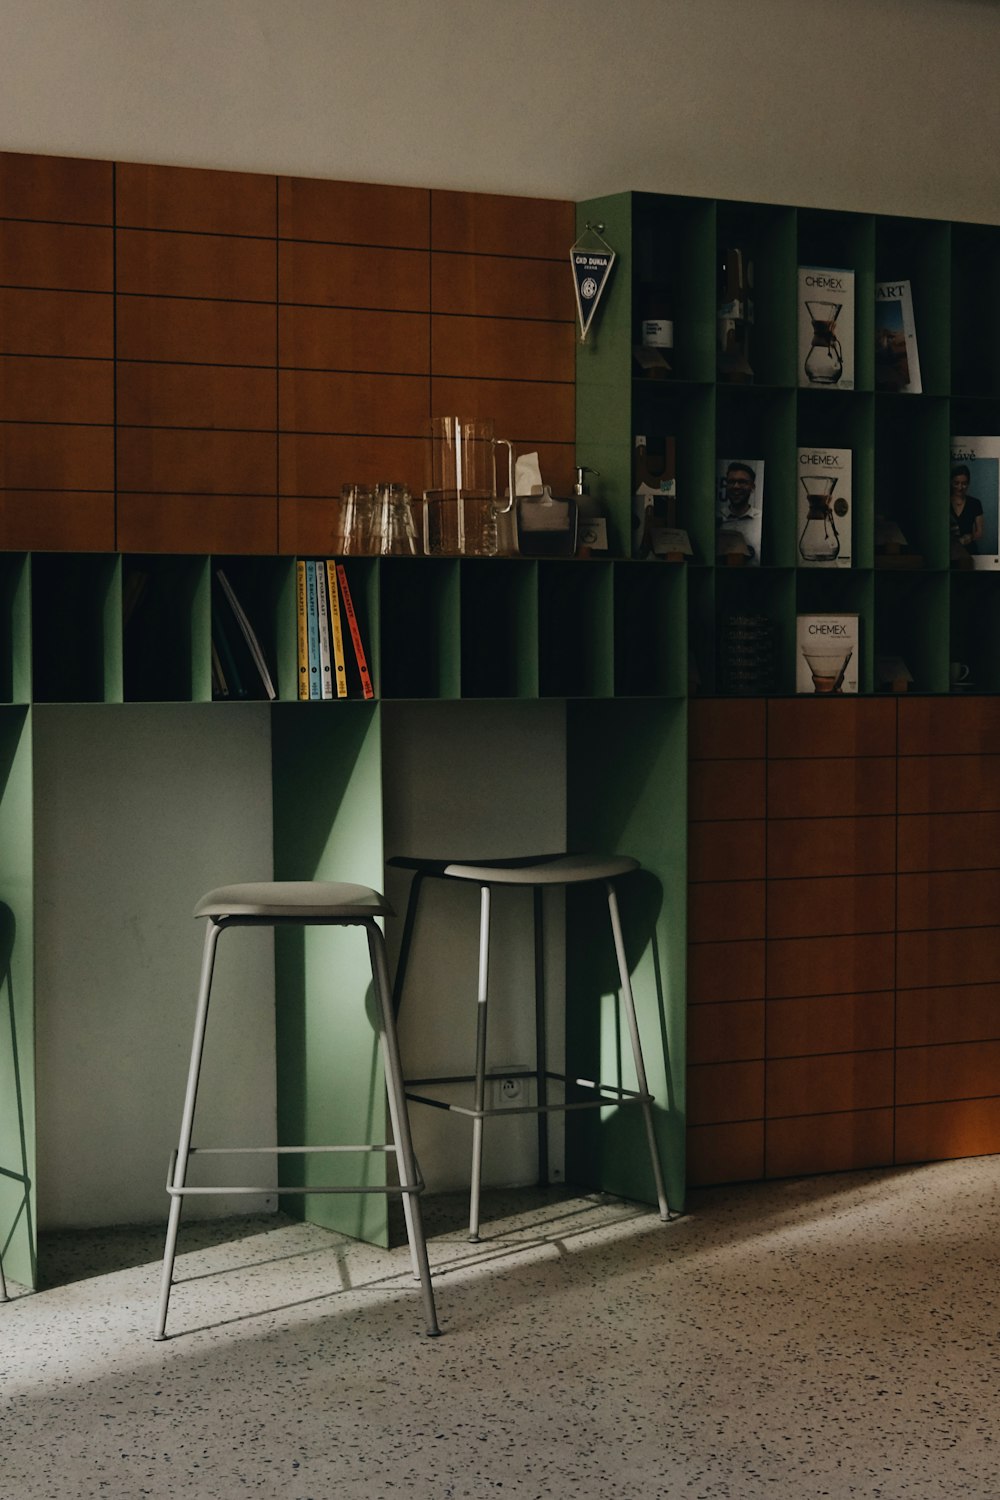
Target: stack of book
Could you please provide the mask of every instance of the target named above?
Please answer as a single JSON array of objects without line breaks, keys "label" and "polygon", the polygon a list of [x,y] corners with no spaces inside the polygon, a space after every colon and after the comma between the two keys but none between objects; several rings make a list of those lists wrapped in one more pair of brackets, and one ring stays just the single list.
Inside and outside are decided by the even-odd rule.
[{"label": "stack of book", "polygon": [[[353,658],[361,694],[366,699],[373,699],[374,692],[360,628],[343,563],[327,560],[298,560],[297,565],[298,698],[303,701],[345,698],[349,695],[348,674],[348,653]],[[345,624],[351,645],[345,650]]]}]

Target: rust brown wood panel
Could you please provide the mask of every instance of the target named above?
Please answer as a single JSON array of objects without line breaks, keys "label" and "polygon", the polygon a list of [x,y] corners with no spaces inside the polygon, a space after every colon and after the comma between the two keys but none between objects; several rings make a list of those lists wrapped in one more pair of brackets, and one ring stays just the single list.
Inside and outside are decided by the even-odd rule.
[{"label": "rust brown wood panel", "polygon": [[764,1062],[756,1060],[689,1067],[687,1077],[687,1118],[691,1126],[762,1118],[764,1107]]},{"label": "rust brown wood panel", "polygon": [[482,255],[508,255],[564,261],[567,281],[570,285],[569,252],[576,238],[574,204],[566,201],[495,195],[448,190],[433,190],[431,194],[432,247],[435,251],[470,252]]},{"label": "rust brown wood panel", "polygon": [[895,701],[887,699],[844,698],[832,701],[806,697],[801,699],[770,699],[767,705],[768,755],[773,758],[890,756],[896,753]]},{"label": "rust brown wood panel", "polygon": [[693,1187],[760,1179],[764,1174],[764,1125],[762,1120],[691,1127],[687,1133],[687,1175],[689,1184]]},{"label": "rust brown wood panel", "polygon": [[892,990],[773,1000],[767,1002],[767,1057],[782,1058],[842,1052],[864,1051],[892,1047],[894,1042],[894,996]]},{"label": "rust brown wood panel", "polygon": [[279,374],[279,425],[283,431],[334,434],[364,434],[425,438],[428,432],[427,406],[428,382],[425,376],[333,372],[310,370],[281,370]]},{"label": "rust brown wood panel", "polygon": [[276,550],[283,555],[309,554],[330,555],[335,549],[333,538],[335,519],[334,502],[331,497],[304,497],[278,496],[278,537]]},{"label": "rust brown wood panel", "polygon": [[0,222],[0,284],[10,287],[26,287],[99,292],[111,292],[114,287],[114,248],[112,231],[104,227],[5,220]]},{"label": "rust brown wood panel", "polygon": [[689,770],[689,816],[692,821],[753,820],[763,818],[765,810],[766,761],[714,761],[702,760],[691,763]]},{"label": "rust brown wood panel", "polygon": [[745,1060],[761,1059],[764,1055],[765,1005],[761,999],[692,1007],[687,1024],[687,1056],[689,1065]]},{"label": "rust brown wood panel", "polygon": [[1000,983],[899,990],[896,1002],[896,1038],[898,1047],[934,1046],[948,1043],[1000,1039]]},{"label": "rust brown wood panel", "polygon": [[898,877],[898,926],[900,930],[969,927],[979,928],[992,925],[1000,914],[1000,869],[910,874]]},{"label": "rust brown wood panel", "polygon": [[114,352],[114,315],[113,298],[110,294],[21,289],[0,289],[0,354],[21,354],[62,357],[111,358]]},{"label": "rust brown wood panel", "polygon": [[280,176],[277,185],[278,207],[278,233],[282,238],[335,243],[426,249],[429,245],[430,191],[422,188]]},{"label": "rust brown wood panel", "polygon": [[276,550],[277,533],[276,502],[274,496],[205,494],[197,495],[138,494],[118,493],[117,546],[123,552],[214,554],[270,554]]},{"label": "rust brown wood panel", "polygon": [[816,938],[773,940],[767,943],[767,978],[766,991],[768,998],[777,998],[857,992],[868,989],[889,989],[895,986],[894,939],[892,932]]},{"label": "rust brown wood panel", "polygon": [[20,490],[112,490],[114,486],[114,429],[110,426],[83,426],[50,423],[36,424],[2,423],[0,427],[0,488]]},{"label": "rust brown wood panel", "polygon": [[876,1051],[852,1052],[769,1060],[766,1066],[766,1110],[768,1118],[802,1116],[893,1107],[893,1053],[890,1047]]},{"label": "rust brown wood panel", "polygon": [[893,1111],[889,1108],[780,1120],[768,1120],[766,1128],[766,1177],[773,1178],[861,1169],[890,1164],[893,1160]]},{"label": "rust brown wood panel", "polygon": [[437,313],[526,318],[574,322],[576,315],[575,301],[568,259],[553,261],[435,252],[431,260],[432,309]]},{"label": "rust brown wood panel", "polygon": [[120,427],[132,426],[274,431],[277,424],[276,376],[273,368],[165,363],[118,360],[117,365],[117,414]]},{"label": "rust brown wood panel", "polygon": [[342,485],[349,483],[370,483],[381,480],[405,483],[413,490],[422,490],[426,465],[425,444],[421,439],[378,436],[341,436],[281,433],[279,449],[279,495],[284,496],[339,496]]},{"label": "rust brown wood panel", "polygon": [[901,1107],[895,1113],[895,1159],[897,1163],[947,1159],[986,1154],[1000,1153],[1000,1096],[991,1098]]},{"label": "rust brown wood panel", "polygon": [[123,428],[118,433],[117,464],[119,490],[145,492],[242,495],[257,494],[275,495],[277,440],[275,433],[195,431],[185,429]]},{"label": "rust brown wood panel", "polygon": [[115,499],[113,491],[88,492],[30,490],[22,491],[0,489],[0,549],[22,551],[112,552],[115,548]]},{"label": "rust brown wood panel", "polygon": [[760,819],[751,821],[696,822],[690,825],[688,836],[688,880],[692,883],[725,879],[751,880],[763,878],[765,871],[765,821]]},{"label": "rust brown wood panel", "polygon": [[1000,847],[1000,812],[976,812],[915,815],[901,815],[898,821],[897,858],[899,872],[916,872],[928,870],[972,870],[995,867]]},{"label": "rust brown wood panel", "polygon": [[891,875],[769,880],[767,888],[767,938],[776,939],[893,931],[895,927],[895,878]]},{"label": "rust brown wood panel", "polygon": [[274,303],[276,282],[276,242],[272,240],[176,232],[119,229],[116,236],[117,286],[120,293],[256,301]]},{"label": "rust brown wood panel", "polygon": [[899,700],[899,752],[901,756],[948,754],[980,755],[1000,755],[1000,702],[994,697],[962,697],[957,695],[943,698],[919,698]]},{"label": "rust brown wood panel", "polygon": [[821,808],[848,815],[894,815],[896,808],[896,761],[894,757],[855,757],[851,758],[822,758],[790,760],[769,760],[767,776],[767,805],[769,818],[810,817]]},{"label": "rust brown wood panel", "polygon": [[224,301],[120,295],[117,300],[117,355],[119,359],[231,365],[275,366],[276,360],[276,311],[272,305]]},{"label": "rust brown wood panel", "polygon": [[902,989],[970,984],[991,984],[1000,982],[1000,926],[993,925],[977,929],[962,928],[917,932],[901,932],[897,938],[897,961],[898,987]]},{"label": "rust brown wood panel", "polygon": [[901,1106],[932,1102],[993,1096],[1000,1094],[1000,1039],[942,1045],[904,1048],[896,1053],[896,1102]]},{"label": "rust brown wood panel", "polygon": [[856,818],[846,817],[774,820],[768,823],[767,869],[769,878],[798,878],[893,873],[895,861],[895,819],[889,816]]},{"label": "rust brown wood panel", "polygon": [[693,699],[689,706],[689,756],[692,761],[727,759],[763,760],[767,752],[766,734],[767,708],[764,700]]},{"label": "rust brown wood panel", "polygon": [[274,236],[276,232],[276,178],[263,174],[119,162],[116,173],[116,220],[119,226],[160,230],[177,230],[245,236]]},{"label": "rust brown wood panel", "polygon": [[281,305],[278,310],[278,340],[279,362],[282,367],[364,372],[426,375],[429,361],[429,320],[424,314],[348,309],[308,308]]},{"label": "rust brown wood panel", "polygon": [[[436,376],[431,383],[431,407],[433,415],[456,415],[480,420],[493,419],[495,434],[513,441],[520,452],[539,441],[573,443],[575,438],[575,387],[569,383],[461,379]],[[498,465],[503,469],[504,460],[502,451],[497,454]],[[542,481],[549,484],[551,478],[542,470]]]},{"label": "rust brown wood panel", "polygon": [[284,303],[421,312],[428,312],[430,305],[430,257],[427,251],[367,245],[336,245],[283,239],[278,246],[278,299]]},{"label": "rust brown wood panel", "polygon": [[745,999],[763,998],[765,991],[765,943],[761,941],[735,941],[688,945],[687,961],[688,1000],[690,1004],[713,1003]]},{"label": "rust brown wood panel", "polygon": [[898,806],[901,814],[919,814],[1000,810],[1000,754],[942,754],[911,756],[899,760]]},{"label": "rust brown wood panel", "polygon": [[109,226],[113,221],[113,164],[109,161],[4,152],[0,154],[0,217]]},{"label": "rust brown wood panel", "polygon": [[0,356],[0,409],[4,421],[112,424],[114,420],[114,366],[111,360],[64,359],[26,356]]},{"label": "rust brown wood panel", "polygon": [[743,940],[765,937],[765,882],[758,881],[722,881],[702,884],[690,887],[688,905],[688,940],[693,943],[720,940]]},{"label": "rust brown wood panel", "polygon": [[575,375],[575,337],[572,325],[553,322],[455,316],[431,314],[431,371],[434,376],[446,376],[572,383]]}]

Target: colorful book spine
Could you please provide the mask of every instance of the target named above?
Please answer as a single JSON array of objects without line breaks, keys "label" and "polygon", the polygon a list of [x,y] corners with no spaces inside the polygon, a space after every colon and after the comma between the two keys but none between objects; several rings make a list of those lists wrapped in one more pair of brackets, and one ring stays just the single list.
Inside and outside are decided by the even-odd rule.
[{"label": "colorful book spine", "polygon": [[326,571],[322,562],[316,561],[316,583],[320,680],[320,696],[324,701],[333,698],[331,667],[330,637],[328,620]]},{"label": "colorful book spine", "polygon": [[337,698],[347,697],[347,682],[343,640],[343,631],[335,563],[331,558],[326,563],[334,680]]},{"label": "colorful book spine", "polygon": [[374,699],[374,692],[362,640],[360,629],[347,580],[346,571],[343,564],[337,563],[336,568],[338,584],[350,632],[362,686],[364,699]]},{"label": "colorful book spine", "polygon": [[300,701],[307,701],[309,697],[308,611],[307,602],[307,568],[305,560],[298,560],[296,564],[296,598],[297,620],[298,672],[298,687],[297,696]]},{"label": "colorful book spine", "polygon": [[316,578],[316,563],[312,560],[306,562],[308,658],[309,670],[308,674],[309,688],[308,696],[310,701],[319,700],[321,695],[319,648],[319,635]]}]

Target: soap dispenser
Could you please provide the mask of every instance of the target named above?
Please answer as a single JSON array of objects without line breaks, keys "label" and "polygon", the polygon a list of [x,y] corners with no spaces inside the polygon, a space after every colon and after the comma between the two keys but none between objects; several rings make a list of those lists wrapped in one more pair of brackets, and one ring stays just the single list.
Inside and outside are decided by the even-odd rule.
[{"label": "soap dispenser", "polygon": [[554,498],[549,484],[539,488],[535,486],[531,494],[518,497],[518,531],[521,556],[542,558],[573,557],[577,548],[578,503],[576,498]]}]

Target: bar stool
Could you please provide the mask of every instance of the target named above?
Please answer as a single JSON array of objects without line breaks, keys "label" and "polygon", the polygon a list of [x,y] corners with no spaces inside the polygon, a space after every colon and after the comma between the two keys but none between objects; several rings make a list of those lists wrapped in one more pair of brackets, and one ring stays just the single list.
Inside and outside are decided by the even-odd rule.
[{"label": "bar stool", "polygon": [[[420,1284],[428,1335],[439,1334],[418,1196],[423,1188],[412,1149],[383,936],[374,919],[392,914],[392,909],[380,893],[360,885],[313,881],[309,882],[266,882],[234,885],[210,891],[198,902],[193,915],[207,921],[191,1055],[177,1152],[171,1156],[167,1187],[170,1203],[155,1339],[164,1339],[182,1201],[189,1194],[300,1192],[380,1193],[401,1196],[414,1274]],[[392,1135],[391,1144],[230,1148],[192,1147],[191,1142],[217,943],[223,929],[241,927],[313,926],[364,927],[367,936]],[[186,1180],[189,1161],[198,1154],[272,1154],[277,1151],[302,1155],[314,1152],[384,1152],[395,1159],[399,1183],[384,1186],[342,1187],[187,1187]]]},{"label": "bar stool", "polygon": [[[394,993],[397,1013],[402,996],[421,887],[426,878],[475,883],[480,886],[480,923],[476,1047],[474,1074],[407,1079],[407,1100],[464,1115],[473,1121],[469,1239],[479,1240],[484,1120],[501,1114],[528,1113],[539,1116],[539,1181],[548,1182],[547,1114],[557,1111],[635,1105],[642,1110],[660,1217],[666,1222],[670,1215],[653,1122],[652,1106],[655,1101],[648,1087],[620,919],[615,879],[640,868],[638,861],[628,856],[546,855],[520,859],[467,862],[400,857],[389,860],[390,866],[413,871]],[[543,972],[542,888],[598,882],[604,883],[620,979],[620,994],[628,1028],[638,1088],[631,1090],[590,1080],[572,1079],[547,1069]],[[525,1076],[536,1079],[537,1101],[533,1106],[486,1106],[487,1025],[491,887],[515,886],[533,889],[535,1028],[535,1070]],[[412,1090],[426,1085],[473,1083],[473,1107],[445,1102]],[[549,1103],[547,1085],[551,1081],[588,1090],[593,1098]]]}]

